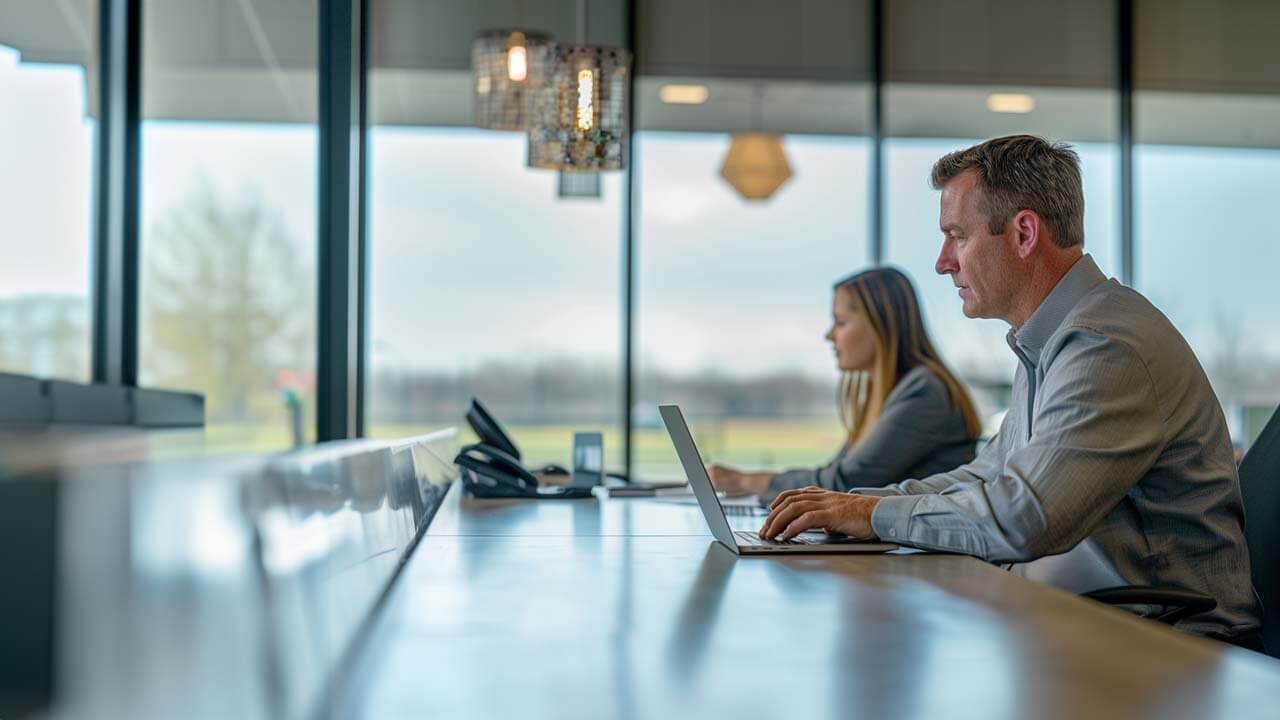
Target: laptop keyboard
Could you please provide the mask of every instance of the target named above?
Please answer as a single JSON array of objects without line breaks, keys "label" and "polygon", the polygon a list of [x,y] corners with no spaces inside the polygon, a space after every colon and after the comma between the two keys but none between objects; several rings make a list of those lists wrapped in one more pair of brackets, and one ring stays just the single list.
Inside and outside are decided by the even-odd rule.
[{"label": "laptop keyboard", "polygon": [[756,532],[738,531],[733,534],[741,545],[756,546],[793,545],[807,545],[824,544],[823,541],[816,538],[799,536],[788,541],[773,541],[763,540],[759,538]]},{"label": "laptop keyboard", "polygon": [[767,508],[756,506],[732,505],[722,505],[722,509],[727,516],[762,517],[766,516],[770,513]]}]

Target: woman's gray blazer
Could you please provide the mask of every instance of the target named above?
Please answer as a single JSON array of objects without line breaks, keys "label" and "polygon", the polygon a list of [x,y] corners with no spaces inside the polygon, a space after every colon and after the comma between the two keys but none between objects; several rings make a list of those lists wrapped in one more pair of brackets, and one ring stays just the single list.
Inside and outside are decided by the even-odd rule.
[{"label": "woman's gray blazer", "polygon": [[880,487],[912,478],[919,478],[953,469],[974,459],[975,440],[968,439],[962,412],[951,405],[944,384],[932,371],[919,365],[904,375],[888,396],[882,413],[860,443],[853,448],[847,443],[829,463],[817,469],[796,469],[776,474],[761,499],[767,502],[783,490],[813,485],[844,492],[857,487]]}]

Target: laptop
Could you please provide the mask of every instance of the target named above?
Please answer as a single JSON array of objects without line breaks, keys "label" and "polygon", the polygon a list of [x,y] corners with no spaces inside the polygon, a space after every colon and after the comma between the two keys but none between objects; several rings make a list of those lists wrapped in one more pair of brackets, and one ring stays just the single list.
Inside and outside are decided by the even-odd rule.
[{"label": "laptop", "polygon": [[853,554],[882,553],[897,549],[897,545],[889,543],[858,541],[822,533],[804,533],[786,542],[762,540],[755,531],[732,531],[681,411],[676,405],[661,405],[659,410],[705,519],[715,539],[739,555],[752,555],[834,553]]}]

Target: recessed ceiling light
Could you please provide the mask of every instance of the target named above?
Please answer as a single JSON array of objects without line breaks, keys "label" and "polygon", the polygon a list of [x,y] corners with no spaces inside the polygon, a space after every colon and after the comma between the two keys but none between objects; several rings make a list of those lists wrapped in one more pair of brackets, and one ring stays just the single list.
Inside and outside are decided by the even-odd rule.
[{"label": "recessed ceiling light", "polygon": [[1035,100],[1033,96],[1026,94],[993,93],[987,98],[986,105],[990,111],[1001,113],[1029,113],[1035,109]]},{"label": "recessed ceiling light", "polygon": [[660,98],[664,103],[673,104],[703,104],[707,99],[709,94],[708,87],[701,85],[690,85],[668,84],[661,87],[660,92]]}]

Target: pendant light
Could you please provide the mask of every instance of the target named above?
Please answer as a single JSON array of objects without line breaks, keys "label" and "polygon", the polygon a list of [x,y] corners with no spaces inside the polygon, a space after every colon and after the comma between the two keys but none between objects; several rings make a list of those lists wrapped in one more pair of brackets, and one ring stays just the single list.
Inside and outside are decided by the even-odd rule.
[{"label": "pendant light", "polygon": [[584,43],[587,26],[587,1],[578,0],[578,44],[553,43],[533,49],[528,92],[528,166],[572,172],[615,170],[623,169],[627,160],[629,84],[631,53],[625,49]]},{"label": "pendant light", "polygon": [[737,133],[732,136],[730,147],[725,157],[720,174],[745,200],[760,201],[769,199],[792,175],[779,135],[764,133]]},{"label": "pendant light", "polygon": [[526,114],[530,56],[537,48],[547,45],[552,40],[548,34],[527,30],[492,30],[479,33],[472,42],[473,94],[474,125],[481,128],[522,131],[527,129]]},{"label": "pendant light", "polygon": [[[782,137],[777,134],[754,131],[732,134],[730,146],[722,165],[720,175],[747,201],[761,201],[769,199],[793,174],[782,145]],[[763,86],[756,85],[753,99],[753,129],[759,127],[759,116],[763,95]]]}]

